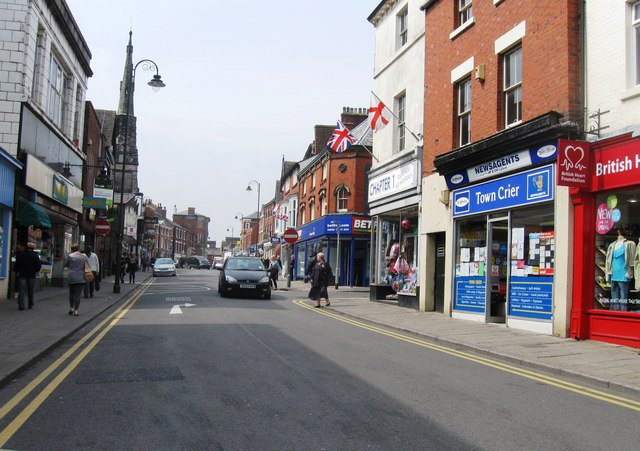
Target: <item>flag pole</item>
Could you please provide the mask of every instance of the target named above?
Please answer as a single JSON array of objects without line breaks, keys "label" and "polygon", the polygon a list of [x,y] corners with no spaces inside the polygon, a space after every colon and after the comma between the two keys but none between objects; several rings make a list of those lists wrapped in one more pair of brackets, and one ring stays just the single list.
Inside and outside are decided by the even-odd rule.
[{"label": "flag pole", "polygon": [[[363,147],[379,164],[380,160],[373,154],[372,150],[362,143],[362,141],[366,136],[368,132],[369,131],[365,131],[358,140],[358,141],[354,144]],[[369,124],[368,126],[368,130],[372,130]]]},{"label": "flag pole", "polygon": [[[406,126],[406,121],[403,121],[403,127],[413,136],[417,143],[421,142],[420,141],[420,138],[411,130]],[[391,114],[398,122],[401,122],[400,118],[393,112],[391,108],[387,107],[387,109]],[[370,92],[381,102],[382,102],[378,96],[372,91]]]}]

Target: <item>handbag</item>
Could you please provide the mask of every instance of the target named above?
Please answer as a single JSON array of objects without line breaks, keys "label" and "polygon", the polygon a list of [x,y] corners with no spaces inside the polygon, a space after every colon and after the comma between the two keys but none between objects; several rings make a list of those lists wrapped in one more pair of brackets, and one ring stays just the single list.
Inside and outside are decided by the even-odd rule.
[{"label": "handbag", "polygon": [[84,270],[84,275],[86,282],[91,283],[94,281],[94,276],[93,272],[90,267],[88,263],[88,262],[85,261]]}]

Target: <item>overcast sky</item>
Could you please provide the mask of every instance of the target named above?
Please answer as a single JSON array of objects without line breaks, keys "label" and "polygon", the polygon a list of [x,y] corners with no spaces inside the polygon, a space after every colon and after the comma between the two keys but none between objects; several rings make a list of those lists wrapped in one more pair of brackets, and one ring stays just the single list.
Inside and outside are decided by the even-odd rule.
[{"label": "overcast sky", "polygon": [[239,222],[233,217],[255,212],[258,200],[256,191],[246,192],[247,183],[253,179],[261,183],[261,204],[275,196],[275,181],[279,178],[282,158],[298,162],[313,139],[313,127],[317,124],[335,124],[344,106],[368,107],[373,81],[374,27],[366,20],[379,0],[246,0],[241,2],[213,0],[184,0],[177,2],[142,0],[66,0],[92,53],[91,65],[94,75],[89,79],[87,97],[97,109],[116,109],[123,72],[129,30],[133,31],[133,64],[145,58],[156,62],[166,87],[155,93],[146,84],[153,74],[137,68],[134,108],[138,123],[139,185],[145,196],[167,207],[168,214],[191,207],[211,218],[210,239],[219,242],[232,231],[238,236]]}]

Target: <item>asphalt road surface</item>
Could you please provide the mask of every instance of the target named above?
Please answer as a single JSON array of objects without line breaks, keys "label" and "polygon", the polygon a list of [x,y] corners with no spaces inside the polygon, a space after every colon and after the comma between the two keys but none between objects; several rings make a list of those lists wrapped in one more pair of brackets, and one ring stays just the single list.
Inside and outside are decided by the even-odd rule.
[{"label": "asphalt road surface", "polygon": [[[390,332],[335,314],[329,309],[309,309],[301,292],[274,291],[271,300],[222,298],[217,294],[217,270],[179,270],[179,276],[153,279],[134,296],[81,331],[0,392],[0,448],[23,450],[120,449],[364,450],[487,449],[637,450],[640,442],[640,411],[586,395],[590,388],[581,385],[571,391],[542,381],[548,375],[532,372],[528,377],[435,348],[417,337]],[[623,400],[631,394],[606,392]]]}]

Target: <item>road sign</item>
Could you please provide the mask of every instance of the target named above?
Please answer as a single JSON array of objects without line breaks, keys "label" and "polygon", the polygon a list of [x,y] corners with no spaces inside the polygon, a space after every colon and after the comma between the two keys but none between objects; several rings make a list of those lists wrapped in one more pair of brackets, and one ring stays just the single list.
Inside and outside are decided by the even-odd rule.
[{"label": "road sign", "polygon": [[111,224],[107,220],[103,219],[101,219],[95,222],[95,232],[101,235],[106,235],[110,232],[111,228]]},{"label": "road sign", "polygon": [[286,242],[290,244],[294,244],[299,238],[297,230],[293,228],[289,228],[284,232],[283,237]]}]

